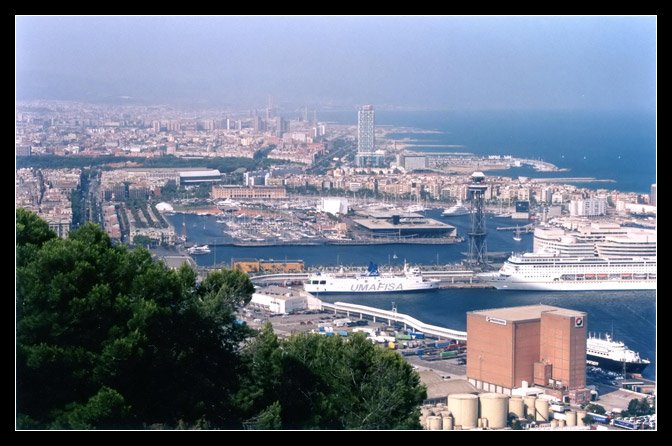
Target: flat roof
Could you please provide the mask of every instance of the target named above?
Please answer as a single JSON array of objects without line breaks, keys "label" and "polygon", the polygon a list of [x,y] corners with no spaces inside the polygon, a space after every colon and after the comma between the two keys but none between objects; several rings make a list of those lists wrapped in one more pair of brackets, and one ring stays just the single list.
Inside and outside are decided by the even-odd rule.
[{"label": "flat roof", "polygon": [[502,319],[513,322],[540,319],[542,313],[549,312],[562,316],[573,317],[586,316],[587,313],[559,307],[547,305],[529,305],[523,306],[501,308],[481,310],[469,312],[469,314],[474,314]]},{"label": "flat roof", "polygon": [[267,296],[271,296],[281,300],[287,300],[293,298],[301,298],[305,297],[301,293],[301,289],[288,288],[277,286],[268,286],[266,287],[255,288],[254,294],[264,295]]},{"label": "flat roof", "polygon": [[420,219],[414,219],[416,222],[393,224],[391,221],[375,219],[353,219],[354,222],[368,229],[376,230],[385,229],[389,230],[406,229],[434,229],[451,230],[455,228],[454,226],[429,218],[424,218]]},{"label": "flat roof", "polygon": [[215,169],[210,169],[206,170],[182,171],[179,172],[180,177],[184,177],[188,178],[192,177],[209,176],[221,176],[220,170]]},{"label": "flat roof", "polygon": [[357,212],[370,218],[377,219],[389,219],[396,215],[402,218],[416,218],[420,219],[425,218],[423,214],[412,212],[401,211],[379,210],[370,210],[358,210]]}]

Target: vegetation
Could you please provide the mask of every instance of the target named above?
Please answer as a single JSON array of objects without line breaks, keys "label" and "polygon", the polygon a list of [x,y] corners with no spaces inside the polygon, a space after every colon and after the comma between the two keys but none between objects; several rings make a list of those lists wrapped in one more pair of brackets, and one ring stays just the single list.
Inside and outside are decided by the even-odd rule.
[{"label": "vegetation", "polygon": [[602,406],[598,404],[591,403],[587,405],[586,405],[585,409],[589,412],[601,415],[603,415],[606,413],[606,409]]},{"label": "vegetation", "polygon": [[104,166],[108,164],[133,163],[145,167],[183,168],[192,167],[205,167],[219,170],[224,173],[231,172],[241,167],[249,170],[274,164],[286,164],[280,160],[256,159],[232,157],[216,157],[204,159],[193,159],[177,157],[172,155],[157,157],[143,158],[116,156],[72,156],[39,155],[27,157],[19,157],[16,161],[17,168],[33,167],[38,168],[82,168],[94,166]]},{"label": "vegetation", "polygon": [[204,198],[209,198],[212,188],[212,184],[202,184],[190,186],[178,186],[174,180],[169,180],[166,185],[161,188],[160,196],[160,200],[165,201],[171,201],[179,199]]},{"label": "vegetation", "polygon": [[254,153],[253,159],[257,162],[259,162],[267,157],[270,152],[276,148],[276,145],[272,144],[267,146],[260,149]]},{"label": "vegetation", "polygon": [[90,222],[71,232],[67,239],[58,239],[43,220],[20,208],[16,215],[17,265],[17,384],[17,427],[24,428],[88,429],[93,428],[344,428],[348,429],[419,428],[418,405],[427,394],[414,370],[396,353],[373,345],[361,335],[347,338],[302,334],[280,341],[268,325],[255,337],[251,329],[236,322],[235,311],[248,302],[254,289],[246,274],[227,270],[211,272],[198,284],[195,273],[185,266],[175,272],[152,260],[147,250],[114,245],[100,228]]},{"label": "vegetation", "polygon": [[628,407],[626,411],[622,412],[622,417],[636,417],[646,415],[650,415],[655,413],[655,408],[649,402],[646,397],[641,399],[633,399],[629,401]]},{"label": "vegetation", "polygon": [[234,310],[249,301],[253,288],[246,275],[232,271],[213,273],[197,285],[195,273],[185,266],[178,271],[171,271],[151,258],[145,249],[130,251],[120,245],[113,246],[104,232],[94,225],[87,223],[64,239],[53,238],[44,222],[21,210],[17,215],[17,403],[19,427],[34,426],[50,428],[135,428],[157,423],[174,426],[181,420],[191,425],[204,418],[218,426],[236,426],[232,400],[240,373],[239,344],[249,334],[247,329],[235,323]]},{"label": "vegetation", "polygon": [[147,236],[143,235],[137,235],[133,237],[133,244],[137,246],[141,246],[146,247],[153,244],[153,242],[151,238]]},{"label": "vegetation", "polygon": [[279,340],[268,323],[257,338],[244,353],[243,358],[251,373],[247,374],[238,398],[244,414],[259,414],[248,419],[249,425],[259,428],[309,429],[314,428],[347,429],[405,429],[420,428],[418,406],[427,395],[412,367],[397,353],[374,345],[360,333],[347,339],[309,334],[297,334],[285,340]]}]

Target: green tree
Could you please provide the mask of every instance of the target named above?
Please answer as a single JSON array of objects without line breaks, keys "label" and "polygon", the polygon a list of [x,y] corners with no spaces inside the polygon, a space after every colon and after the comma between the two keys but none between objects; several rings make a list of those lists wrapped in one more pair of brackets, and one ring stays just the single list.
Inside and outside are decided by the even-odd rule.
[{"label": "green tree", "polygon": [[622,415],[628,417],[648,415],[655,413],[654,409],[648,402],[647,398],[643,398],[641,399],[631,399],[629,402],[628,407],[626,411],[624,411]]},{"label": "green tree", "polygon": [[16,210],[16,234],[17,256],[17,266],[21,266],[30,261],[45,242],[57,237],[56,233],[51,230],[46,222],[33,213],[24,209],[20,208]]},{"label": "green tree", "polygon": [[241,407],[250,420],[257,420],[257,426],[264,417],[274,420],[278,410],[282,428],[299,429],[329,428],[336,429],[401,429],[420,428],[418,406],[426,396],[426,389],[420,384],[419,377],[408,363],[397,353],[374,345],[361,334],[346,339],[339,337],[328,337],[312,334],[298,334],[280,342],[267,325],[244,353],[245,361],[252,365],[248,379],[244,382],[239,397]]},{"label": "green tree", "polygon": [[150,237],[143,235],[137,235],[133,237],[133,244],[137,246],[147,247],[147,246],[152,244],[152,240]]},{"label": "green tree", "polygon": [[591,403],[586,406],[586,410],[589,412],[601,415],[603,415],[606,413],[606,409],[602,406],[598,404]]},{"label": "green tree", "polygon": [[[146,249],[128,250],[120,245],[112,245],[106,234],[97,226],[87,223],[64,239],[55,238],[40,220],[28,213],[17,211],[17,252],[21,257],[17,267],[17,423],[19,427],[62,428],[117,428],[140,427],[157,424],[173,427],[181,420],[186,426],[239,427],[233,399],[238,390],[238,377],[243,374],[238,348],[250,333],[247,328],[235,323],[234,310],[249,301],[253,288],[246,275],[232,271],[214,272],[198,284],[194,272],[186,266],[175,272],[153,260]],[[27,257],[20,252],[31,247],[35,250]]]}]

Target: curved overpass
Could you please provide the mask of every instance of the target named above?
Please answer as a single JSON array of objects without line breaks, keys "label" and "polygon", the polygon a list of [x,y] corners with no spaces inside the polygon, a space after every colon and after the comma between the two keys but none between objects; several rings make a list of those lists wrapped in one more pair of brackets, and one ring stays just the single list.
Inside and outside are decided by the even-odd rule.
[{"label": "curved overpass", "polygon": [[330,309],[336,312],[344,312],[348,316],[352,313],[359,314],[361,318],[363,315],[372,316],[375,323],[376,318],[381,318],[387,320],[390,324],[392,321],[403,323],[406,327],[410,327],[417,331],[443,338],[466,341],[467,337],[467,333],[462,331],[455,330],[425,323],[411,316],[394,311],[384,310],[362,305],[342,302],[336,302],[333,304],[322,302],[321,305],[322,309]]}]

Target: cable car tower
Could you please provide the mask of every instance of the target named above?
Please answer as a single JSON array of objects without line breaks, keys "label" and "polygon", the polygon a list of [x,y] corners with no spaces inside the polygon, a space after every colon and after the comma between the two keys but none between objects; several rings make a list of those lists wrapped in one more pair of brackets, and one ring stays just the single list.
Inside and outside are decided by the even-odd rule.
[{"label": "cable car tower", "polygon": [[469,241],[469,256],[468,260],[471,265],[479,266],[484,269],[487,265],[487,255],[486,238],[487,234],[484,207],[484,196],[488,187],[485,183],[485,175],[481,172],[476,171],[471,176],[471,182],[468,186],[468,198],[471,203],[471,227],[468,233]]}]

